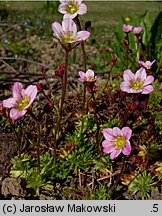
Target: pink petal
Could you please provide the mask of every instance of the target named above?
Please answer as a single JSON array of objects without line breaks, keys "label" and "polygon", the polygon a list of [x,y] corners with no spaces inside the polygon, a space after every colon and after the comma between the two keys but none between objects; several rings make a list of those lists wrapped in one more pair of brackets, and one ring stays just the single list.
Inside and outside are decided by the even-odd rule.
[{"label": "pink petal", "polygon": [[63,33],[62,27],[58,22],[54,22],[53,24],[52,22],[52,29],[54,32],[54,36],[58,38],[59,39],[60,39],[60,35],[64,34]]},{"label": "pink petal", "polygon": [[115,151],[115,146],[108,146],[110,147],[105,147],[103,148],[103,152],[106,154],[113,153],[111,152]]},{"label": "pink petal", "polygon": [[80,78],[78,78],[79,81],[84,82],[86,81],[86,74],[84,72],[80,71],[79,70],[79,74]]},{"label": "pink petal", "polygon": [[87,31],[79,31],[77,34],[78,39],[81,40],[86,40],[90,35],[91,34]]},{"label": "pink petal", "polygon": [[119,137],[123,136],[123,133],[118,127],[114,127],[113,130],[113,134],[115,137]]},{"label": "pink petal", "polygon": [[102,132],[105,138],[105,139],[110,140],[110,141],[114,139],[113,130],[112,128],[105,128],[105,130],[104,128]]},{"label": "pink petal", "polygon": [[141,66],[146,67],[146,66],[145,62],[144,62],[140,60],[138,62]]},{"label": "pink petal", "polygon": [[13,120],[17,120],[22,117],[22,116],[26,114],[27,110],[18,111],[18,110],[14,108],[10,110],[10,118]]},{"label": "pink petal", "polygon": [[153,65],[156,60],[153,60],[151,63],[151,67]]},{"label": "pink petal", "polygon": [[144,86],[148,85],[154,81],[154,77],[151,75],[149,75],[144,82],[143,86],[144,84]]},{"label": "pink petal", "polygon": [[125,70],[123,75],[124,79],[124,81],[129,82],[133,80],[135,80],[135,76],[132,72],[132,71],[128,69],[129,70]]},{"label": "pink petal", "polygon": [[63,19],[72,19],[76,17],[77,15],[77,13],[72,14],[66,13],[65,15],[64,13]]},{"label": "pink petal", "polygon": [[148,94],[152,92],[153,90],[154,92],[154,87],[150,85],[146,86],[145,85],[142,91],[142,94]]},{"label": "pink petal", "polygon": [[111,153],[110,158],[112,160],[116,158],[117,156],[118,158],[118,156],[121,152],[123,150],[119,149],[121,150],[115,150]]},{"label": "pink petal", "polygon": [[132,134],[132,130],[128,127],[123,127],[122,130],[124,137],[128,140],[129,140]]},{"label": "pink petal", "polygon": [[94,71],[89,69],[88,69],[86,73],[86,77],[87,79],[93,77],[94,77]]},{"label": "pink petal", "polygon": [[63,31],[67,33],[72,32],[74,37],[75,35],[76,37],[77,31],[77,27],[75,23],[72,19],[66,18],[68,19],[64,19],[62,22],[62,25]]},{"label": "pink petal", "polygon": [[114,146],[114,142],[106,140],[105,139],[102,143],[102,147],[108,147],[106,148],[113,146]]},{"label": "pink petal", "polygon": [[144,90],[142,89],[136,90],[131,88],[130,89],[129,93],[140,93]]},{"label": "pink petal", "polygon": [[120,88],[122,91],[130,93],[130,86],[128,85],[131,85],[127,82],[123,82],[120,84]]},{"label": "pink petal", "polygon": [[125,155],[129,155],[131,153],[131,149],[132,149],[129,141],[127,139],[126,144],[126,146],[122,149],[122,153]]},{"label": "pink petal", "polygon": [[19,82],[16,82],[13,87],[13,97],[17,100],[19,100],[21,97],[21,91],[23,88],[23,84]]},{"label": "pink petal", "polygon": [[79,9],[77,13],[80,15],[82,15],[86,13],[87,11],[87,7],[83,2],[81,5],[80,3]]},{"label": "pink petal", "polygon": [[60,4],[58,8],[58,11],[63,14],[66,14],[66,4]]},{"label": "pink petal", "polygon": [[30,97],[30,102],[27,107],[23,108],[26,109],[31,105],[35,98],[37,94],[37,87],[34,85],[30,85],[30,87],[29,85],[25,91],[25,94]]},{"label": "pink petal", "polygon": [[17,104],[17,100],[16,102],[15,98],[9,98],[5,100],[2,101],[4,102],[2,102],[4,107],[7,108],[11,108],[16,106]]},{"label": "pink petal", "polygon": [[135,79],[140,79],[138,80],[144,81],[145,80],[147,75],[146,74],[146,70],[142,67],[138,70],[137,71],[135,75]]}]

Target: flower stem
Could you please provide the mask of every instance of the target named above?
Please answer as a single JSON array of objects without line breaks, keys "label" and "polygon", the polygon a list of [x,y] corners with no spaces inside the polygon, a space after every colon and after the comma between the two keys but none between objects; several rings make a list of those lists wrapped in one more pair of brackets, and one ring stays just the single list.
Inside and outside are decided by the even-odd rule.
[{"label": "flower stem", "polygon": [[[82,136],[84,127],[84,119],[85,111],[86,95],[86,85],[84,84],[83,94],[83,98],[82,111],[82,123],[80,133],[80,137]],[[85,73],[86,71],[86,59],[85,44],[83,40],[81,43],[82,50],[83,60],[83,69]],[[74,19],[79,29],[79,31],[83,30],[81,28],[81,26],[78,16]]]},{"label": "flower stem", "polygon": [[40,144],[40,138],[41,140],[40,136],[41,138],[41,134],[40,130],[41,132],[40,128],[41,130],[41,125],[39,121],[37,121],[38,134],[38,138],[37,143],[38,144],[37,149],[37,153],[38,167],[38,174],[40,177],[40,154],[39,150]]},{"label": "flower stem", "polygon": [[18,155],[20,158],[21,153],[20,149],[21,145],[21,140],[18,133],[15,128],[15,125],[10,118],[7,118],[10,125],[14,133],[16,140],[18,151]]},{"label": "flower stem", "polygon": [[125,165],[125,156],[123,156],[122,160],[122,164],[120,172],[118,177],[116,181],[112,187],[111,188],[109,193],[110,199],[115,188],[118,184],[124,171]]},{"label": "flower stem", "polygon": [[59,108],[59,112],[57,121],[55,129],[53,132],[54,134],[54,164],[56,164],[56,156],[57,140],[57,135],[60,127],[60,123],[62,118],[62,114],[64,102],[66,93],[67,81],[67,73],[68,63],[68,59],[69,51],[67,50],[65,50],[65,66],[62,82],[62,88],[61,103]]},{"label": "flower stem", "polygon": [[51,98],[53,98],[53,94],[52,89],[48,81],[45,73],[43,73],[43,79],[45,80],[49,90],[50,90],[50,94]]},{"label": "flower stem", "polygon": [[92,93],[92,97],[94,102],[94,104],[95,118],[97,127],[96,136],[96,144],[98,151],[99,154],[100,152],[99,137],[99,133],[100,127],[98,118],[97,111],[96,100],[94,95],[93,86],[91,89]]}]

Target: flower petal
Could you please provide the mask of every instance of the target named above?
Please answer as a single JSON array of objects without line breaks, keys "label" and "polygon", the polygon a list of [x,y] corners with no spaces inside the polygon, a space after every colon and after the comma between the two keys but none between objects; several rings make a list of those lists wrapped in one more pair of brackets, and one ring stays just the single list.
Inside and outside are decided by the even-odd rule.
[{"label": "flower petal", "polygon": [[91,34],[87,31],[82,30],[84,31],[79,31],[77,34],[78,39],[80,40],[84,40],[85,41],[90,35]]},{"label": "flower petal", "polygon": [[122,82],[120,85],[120,89],[124,92],[126,92],[130,93],[130,87],[128,82]]},{"label": "flower petal", "polygon": [[67,33],[71,32],[73,35],[74,36],[76,36],[77,32],[77,27],[75,23],[72,19],[68,18],[66,20],[65,18],[62,22],[62,27],[63,31]]},{"label": "flower petal", "polygon": [[110,158],[112,160],[116,158],[117,156],[118,158],[118,156],[121,152],[123,150],[119,149],[121,150],[115,150],[111,153]]},{"label": "flower petal", "polygon": [[66,12],[66,14],[64,14],[63,19],[71,19],[71,20],[75,18],[77,16],[77,12],[76,12],[72,14]]},{"label": "flower petal", "polygon": [[106,148],[113,146],[114,146],[114,142],[108,140],[104,140],[102,143],[102,147],[108,147]]},{"label": "flower petal", "polygon": [[79,9],[77,13],[80,15],[82,15],[86,13],[87,11],[87,7],[83,2],[81,5],[80,3]]},{"label": "flower petal", "polygon": [[146,75],[147,77],[146,72],[146,70],[142,67],[138,70],[137,71],[135,75],[135,79],[138,79],[142,81],[146,80]]},{"label": "flower petal", "polygon": [[109,154],[113,152],[114,150],[115,152],[115,146],[113,144],[112,146],[106,147],[103,148],[103,152],[106,154]]},{"label": "flower petal", "polygon": [[143,84],[144,86],[148,85],[154,81],[154,77],[151,75],[149,75],[146,79]]},{"label": "flower petal", "polygon": [[129,141],[127,139],[125,147],[122,149],[122,153],[125,155],[129,155],[131,153],[131,149],[132,149]]},{"label": "flower petal", "polygon": [[59,39],[60,39],[60,35],[64,34],[63,33],[63,30],[61,25],[57,22],[53,22],[55,23],[52,23],[52,29],[54,32],[54,36],[58,38]]},{"label": "flower petal", "polygon": [[132,88],[131,87],[129,93],[140,93],[144,90],[142,89],[136,90]]},{"label": "flower petal", "polygon": [[22,117],[22,116],[26,114],[27,110],[18,111],[18,110],[14,108],[10,110],[10,118],[13,120],[17,120]]},{"label": "flower petal", "polygon": [[79,74],[80,78],[84,78],[86,81],[86,73],[82,71],[79,71]]},{"label": "flower petal", "polygon": [[17,104],[17,100],[16,102],[15,98],[10,98],[3,100],[3,102],[2,102],[4,107],[7,108],[11,108],[16,106]]},{"label": "flower petal", "polygon": [[129,82],[133,80],[135,80],[135,75],[136,74],[132,73],[132,71],[128,69],[126,70],[125,70],[123,75],[124,81]]},{"label": "flower petal", "polygon": [[66,4],[60,4],[58,8],[58,11],[63,14],[64,14],[68,13],[66,11]]},{"label": "flower petal", "polygon": [[113,130],[113,134],[115,137],[119,137],[123,136],[123,133],[118,127],[114,127]]},{"label": "flower petal", "polygon": [[129,140],[132,134],[132,130],[128,127],[123,127],[122,130],[124,137],[128,140]]},{"label": "flower petal", "polygon": [[19,100],[21,97],[21,91],[23,88],[23,84],[19,82],[16,82],[13,87],[12,93],[13,91],[13,97],[17,100]]},{"label": "flower petal", "polygon": [[104,128],[102,132],[106,140],[110,140],[110,141],[114,139],[113,130],[112,128],[105,128],[105,130]]},{"label": "flower petal", "polygon": [[142,91],[142,94],[148,94],[152,92],[153,90],[154,92],[154,87],[150,85],[146,86],[145,85]]},{"label": "flower petal", "polygon": [[29,85],[25,91],[25,94],[30,97],[30,101],[27,107],[23,108],[26,109],[31,105],[35,98],[37,94],[37,87],[34,85],[30,85],[30,87]]},{"label": "flower petal", "polygon": [[88,69],[86,73],[86,78],[88,79],[92,77],[94,77],[94,71],[89,69]]}]

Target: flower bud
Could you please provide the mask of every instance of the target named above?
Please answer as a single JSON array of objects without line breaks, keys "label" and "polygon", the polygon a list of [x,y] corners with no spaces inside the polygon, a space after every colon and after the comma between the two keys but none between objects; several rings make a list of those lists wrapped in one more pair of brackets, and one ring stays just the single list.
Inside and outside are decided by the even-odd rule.
[{"label": "flower bud", "polygon": [[44,73],[44,66],[42,65],[39,66],[41,72]]},{"label": "flower bud", "polygon": [[102,53],[102,48],[99,49],[100,53]]},{"label": "flower bud", "polygon": [[51,103],[47,103],[44,108],[44,112],[49,113],[51,112],[53,108],[53,104],[50,102]]},{"label": "flower bud", "polygon": [[52,110],[53,107],[53,103],[50,102],[48,105]]},{"label": "flower bud", "polygon": [[63,78],[64,71],[65,69],[65,65],[63,64],[61,64],[58,69],[55,70],[55,75],[61,78],[62,80]]},{"label": "flower bud", "polygon": [[115,64],[117,60],[117,55],[114,55],[113,59],[112,57],[112,62]]},{"label": "flower bud", "polygon": [[126,45],[127,47],[128,43],[128,42],[125,38],[123,41],[124,45]]},{"label": "flower bud", "polygon": [[106,52],[110,52],[110,50],[107,46],[105,49]]},{"label": "flower bud", "polygon": [[42,92],[43,90],[43,84],[41,83],[37,83],[37,87],[38,91]]},{"label": "flower bud", "polygon": [[85,24],[85,30],[87,30],[90,26],[91,28],[91,21],[87,21]]},{"label": "flower bud", "polygon": [[90,64],[90,69],[93,70],[94,70],[94,64],[92,64],[94,63]]},{"label": "flower bud", "polygon": [[123,97],[125,96],[125,92],[124,92],[121,90],[119,90],[119,94],[122,98]]},{"label": "flower bud", "polygon": [[139,36],[137,38],[138,43],[142,43],[142,38],[143,37]]},{"label": "flower bud", "polygon": [[137,105],[138,104],[134,103],[129,106],[130,110],[134,111],[137,107]]}]

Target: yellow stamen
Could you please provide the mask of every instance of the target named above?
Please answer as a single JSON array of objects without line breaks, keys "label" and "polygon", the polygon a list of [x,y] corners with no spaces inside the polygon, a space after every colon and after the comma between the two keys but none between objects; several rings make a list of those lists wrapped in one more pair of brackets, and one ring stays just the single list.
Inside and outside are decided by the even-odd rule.
[{"label": "yellow stamen", "polygon": [[28,96],[29,97],[22,98],[20,102],[18,104],[17,108],[20,112],[21,111],[30,103],[30,97]]},{"label": "yellow stamen", "polygon": [[133,81],[130,83],[130,87],[135,90],[139,90],[142,89],[143,85],[143,81],[136,79],[138,80]]},{"label": "yellow stamen", "polygon": [[68,3],[66,7],[66,9],[67,13],[72,14],[73,14],[79,10],[79,6],[73,2],[72,1],[68,2]]},{"label": "yellow stamen", "polygon": [[119,149],[120,149],[124,147],[126,142],[126,141],[125,137],[119,137],[115,139],[115,144],[118,150]]}]

